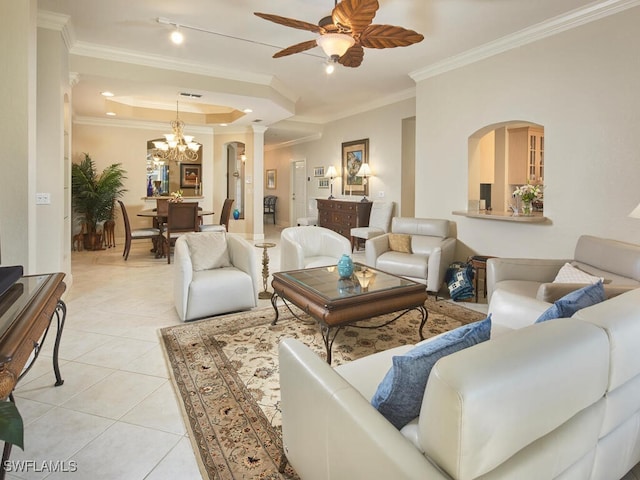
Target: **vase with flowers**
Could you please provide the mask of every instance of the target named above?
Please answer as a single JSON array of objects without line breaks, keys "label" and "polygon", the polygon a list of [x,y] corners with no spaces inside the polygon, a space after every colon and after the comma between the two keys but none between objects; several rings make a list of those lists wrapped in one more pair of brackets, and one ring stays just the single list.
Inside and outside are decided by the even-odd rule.
[{"label": "vase with flowers", "polygon": [[523,185],[516,188],[513,194],[514,197],[521,199],[522,203],[522,214],[525,216],[531,216],[533,211],[532,207],[532,203],[536,200],[541,200],[543,197],[542,186],[538,185],[533,185],[528,183],[525,185]]},{"label": "vase with flowers", "polygon": [[179,203],[183,201],[183,192],[182,190],[178,190],[174,192],[171,192],[171,197],[168,201],[171,203]]}]

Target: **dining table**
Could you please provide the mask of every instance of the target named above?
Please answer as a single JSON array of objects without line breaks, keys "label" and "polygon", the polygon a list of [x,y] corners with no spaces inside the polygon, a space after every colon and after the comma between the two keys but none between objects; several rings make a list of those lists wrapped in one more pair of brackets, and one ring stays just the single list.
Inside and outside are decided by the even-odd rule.
[{"label": "dining table", "polygon": [[[154,221],[154,227],[159,228],[159,233],[158,238],[153,241],[153,247],[150,252],[155,253],[155,258],[161,258],[165,256],[164,247],[163,229],[168,217],[164,214],[158,215],[157,209],[153,209],[145,209],[138,212],[136,216],[147,218],[152,218]],[[203,216],[213,215],[215,212],[203,209],[198,211],[199,223],[203,223],[201,222]]]}]

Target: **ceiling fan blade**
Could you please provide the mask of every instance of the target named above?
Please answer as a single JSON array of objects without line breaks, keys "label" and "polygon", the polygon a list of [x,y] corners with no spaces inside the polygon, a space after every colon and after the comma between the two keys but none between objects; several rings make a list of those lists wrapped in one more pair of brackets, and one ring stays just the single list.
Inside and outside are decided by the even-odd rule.
[{"label": "ceiling fan blade", "polygon": [[354,68],[360,66],[363,60],[364,54],[364,49],[358,43],[348,49],[342,57],[337,61],[342,65],[346,67],[352,67]]},{"label": "ceiling fan blade", "polygon": [[278,58],[289,55],[302,52],[308,50],[317,46],[316,39],[295,44],[280,51],[273,55],[273,58]]},{"label": "ceiling fan blade", "polygon": [[332,13],[332,18],[335,25],[340,24],[349,27],[353,35],[357,35],[366,29],[370,25],[374,18],[379,7],[378,0],[344,0],[337,4]]},{"label": "ceiling fan blade", "polygon": [[257,12],[254,12],[254,15],[269,21],[285,26],[317,33],[322,33],[322,29],[317,25],[312,24],[304,21],[293,19],[276,15]]},{"label": "ceiling fan blade", "polygon": [[412,30],[401,27],[390,25],[371,25],[362,32],[359,42],[363,47],[380,49],[407,46],[418,43],[424,39],[424,36]]}]

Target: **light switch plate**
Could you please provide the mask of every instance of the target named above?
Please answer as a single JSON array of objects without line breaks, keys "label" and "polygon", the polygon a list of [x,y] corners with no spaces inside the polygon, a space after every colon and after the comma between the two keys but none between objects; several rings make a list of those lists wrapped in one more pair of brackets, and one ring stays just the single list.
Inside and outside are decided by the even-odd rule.
[{"label": "light switch plate", "polygon": [[50,198],[50,193],[36,193],[36,204],[39,205],[49,204],[51,203]]}]

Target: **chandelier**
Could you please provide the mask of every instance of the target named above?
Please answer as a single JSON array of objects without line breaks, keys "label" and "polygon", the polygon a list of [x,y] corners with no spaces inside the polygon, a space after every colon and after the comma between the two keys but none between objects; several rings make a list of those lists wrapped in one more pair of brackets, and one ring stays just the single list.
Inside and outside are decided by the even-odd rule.
[{"label": "chandelier", "polygon": [[164,134],[165,141],[153,141],[154,146],[153,157],[155,161],[172,161],[177,163],[184,162],[193,163],[198,157],[199,143],[193,141],[193,136],[183,134],[185,123],[179,119],[178,102],[176,102],[176,119],[171,122],[172,133],[168,134]]}]

